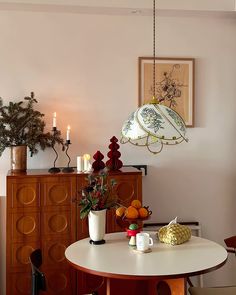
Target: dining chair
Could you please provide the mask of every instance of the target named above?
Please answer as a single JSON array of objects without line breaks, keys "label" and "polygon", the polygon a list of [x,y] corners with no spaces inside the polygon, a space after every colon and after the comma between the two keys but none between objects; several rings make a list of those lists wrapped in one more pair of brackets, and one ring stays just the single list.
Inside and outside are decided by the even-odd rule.
[{"label": "dining chair", "polygon": [[[31,275],[32,279],[31,280],[31,295],[39,295],[40,293],[40,291],[46,291],[46,279],[45,274],[41,271],[38,269],[41,267],[42,263],[42,254],[41,249],[35,249],[31,254],[29,258],[31,266],[31,271],[32,269]],[[98,292],[96,291],[93,292],[88,294],[83,294],[86,295],[98,295]]]},{"label": "dining chair", "polygon": [[[192,295],[235,295],[236,293],[236,286],[226,286],[222,287],[190,287],[189,289],[189,293]],[[224,241],[227,247],[227,249],[226,247],[227,252],[236,254],[236,236],[231,236],[233,237],[226,238]]]},{"label": "dining chair", "polygon": [[36,249],[31,253],[29,258],[31,266],[31,271],[32,269],[31,276],[31,295],[36,295],[40,294],[40,291],[45,291],[46,289],[46,281],[44,273],[39,270],[39,269],[42,264],[42,256],[41,249]]},{"label": "dining chair", "polygon": [[95,290],[90,293],[82,294],[85,295],[98,295],[99,294],[98,291],[104,284],[105,283],[105,279],[103,276],[102,280],[99,285],[94,288]]}]

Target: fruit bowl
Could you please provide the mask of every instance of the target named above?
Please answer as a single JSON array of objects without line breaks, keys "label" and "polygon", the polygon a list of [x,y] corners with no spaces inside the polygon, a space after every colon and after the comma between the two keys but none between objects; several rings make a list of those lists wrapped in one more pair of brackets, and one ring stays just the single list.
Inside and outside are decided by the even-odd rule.
[{"label": "fruit bowl", "polygon": [[141,217],[137,218],[128,218],[124,216],[123,218],[122,216],[122,219],[130,222],[131,223],[136,223],[144,221],[149,219],[152,213],[150,214],[146,217],[144,218],[139,218]]},{"label": "fruit bowl", "polygon": [[129,225],[133,223],[133,224],[137,224],[138,228],[142,228],[142,222],[145,220],[149,219],[152,213],[148,206],[142,206],[141,202],[140,201],[136,199],[131,202],[130,206],[126,207],[125,206],[121,206],[116,209],[116,221],[119,226],[124,229],[130,228],[129,227]]},{"label": "fruit bowl", "polygon": [[116,223],[123,229],[127,230],[129,228],[130,224],[136,223],[138,225],[139,231],[142,227],[142,222],[149,219],[151,214],[148,217],[144,218],[138,218],[134,219],[123,217],[116,216]]}]

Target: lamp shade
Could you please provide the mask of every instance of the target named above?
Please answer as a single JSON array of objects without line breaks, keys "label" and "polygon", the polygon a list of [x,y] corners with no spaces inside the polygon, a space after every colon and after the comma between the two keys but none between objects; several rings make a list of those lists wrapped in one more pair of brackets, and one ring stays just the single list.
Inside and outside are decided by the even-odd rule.
[{"label": "lamp shade", "polygon": [[186,127],[184,121],[178,113],[164,105],[161,105],[157,103],[150,103],[142,106],[132,113],[128,119],[124,124],[122,128],[122,135],[121,142],[124,143],[129,142],[135,145],[142,146],[146,146],[151,152],[156,153],[160,152],[163,148],[163,144],[168,145],[173,145],[181,143],[183,140],[188,141],[186,137]]}]

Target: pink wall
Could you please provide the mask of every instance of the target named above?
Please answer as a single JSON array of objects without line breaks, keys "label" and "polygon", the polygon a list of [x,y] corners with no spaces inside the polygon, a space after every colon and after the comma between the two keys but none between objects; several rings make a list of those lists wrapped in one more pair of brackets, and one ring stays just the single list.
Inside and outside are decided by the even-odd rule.
[{"label": "pink wall", "polygon": [[[50,130],[52,119],[52,112],[57,111],[59,128],[65,133],[67,123],[71,125],[72,144],[71,148],[72,164],[76,164],[76,156],[86,153],[94,154],[98,150],[106,154],[108,150],[109,139],[114,135],[119,137],[122,123],[137,106],[137,91],[138,87],[137,70],[137,56],[150,56],[152,52],[152,21],[150,17],[89,15],[54,13],[0,11],[0,95],[5,100],[22,98],[33,90],[38,98],[40,110],[44,113]],[[121,147],[122,159],[125,164],[148,164],[148,175],[143,180],[143,194],[145,204],[150,205],[153,212],[152,221],[167,221],[178,215],[181,220],[199,220],[202,225],[203,236],[221,243],[225,237],[236,233],[235,215],[236,201],[236,188],[235,184],[236,168],[235,152],[236,148],[235,100],[236,86],[235,80],[236,72],[236,41],[235,37],[236,27],[235,19],[225,17],[205,17],[200,15],[189,17],[159,17],[157,27],[157,55],[169,57],[196,57],[196,70],[195,77],[196,83],[195,128],[188,131],[189,143],[174,147],[165,148],[160,155],[155,156],[142,149],[127,145]],[[209,275],[205,280],[208,285],[234,283],[229,274],[229,269],[236,266],[232,263],[220,270]],[[27,161],[29,168],[48,168],[53,161],[53,152],[42,152]],[[5,176],[9,167],[9,151],[5,151],[0,160],[0,195],[5,196]],[[4,257],[5,199],[1,198],[0,208],[1,228],[1,249],[0,257]],[[4,261],[1,259],[1,280],[0,285],[4,287]],[[66,165],[66,156],[60,155],[59,165]]]}]

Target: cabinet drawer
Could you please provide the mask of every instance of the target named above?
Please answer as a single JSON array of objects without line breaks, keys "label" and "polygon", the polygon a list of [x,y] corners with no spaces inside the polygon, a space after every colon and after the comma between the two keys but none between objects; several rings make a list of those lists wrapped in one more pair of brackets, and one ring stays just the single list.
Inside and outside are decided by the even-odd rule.
[{"label": "cabinet drawer", "polygon": [[22,212],[17,212],[12,213],[9,219],[10,219],[8,230],[11,230],[11,238],[13,242],[34,241],[38,241],[40,238],[40,216],[39,211],[35,210],[25,210]]},{"label": "cabinet drawer", "polygon": [[40,207],[39,185],[36,182],[32,181],[31,182],[17,183],[13,183],[11,184],[9,189],[11,193],[8,197],[8,207],[9,209],[14,208]]},{"label": "cabinet drawer", "polygon": [[67,179],[63,179],[57,183],[53,182],[49,182],[41,183],[41,189],[42,201],[41,205],[44,207],[51,206],[60,206],[71,205],[72,201],[72,200],[75,196],[73,195],[75,190],[76,189],[72,186],[72,182]]}]

